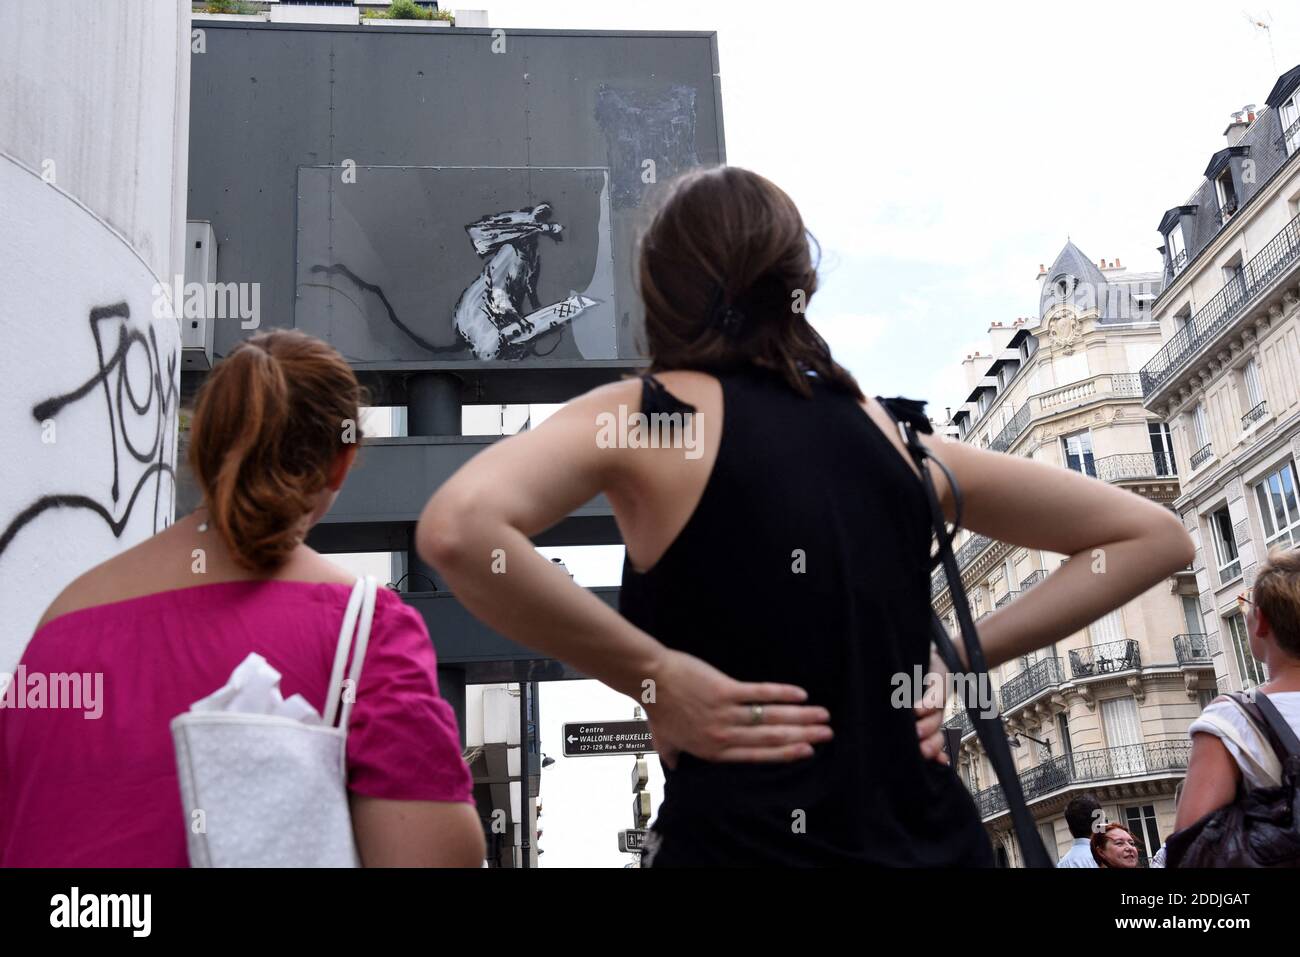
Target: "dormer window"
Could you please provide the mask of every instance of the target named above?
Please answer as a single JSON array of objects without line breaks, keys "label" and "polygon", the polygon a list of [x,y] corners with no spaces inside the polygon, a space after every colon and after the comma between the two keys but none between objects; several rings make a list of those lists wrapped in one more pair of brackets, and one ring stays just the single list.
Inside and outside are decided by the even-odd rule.
[{"label": "dormer window", "polygon": [[1170,264],[1173,274],[1177,275],[1186,264],[1187,256],[1183,232],[1182,223],[1180,222],[1175,224],[1166,235],[1166,241]]},{"label": "dormer window", "polygon": [[1296,91],[1281,105],[1279,116],[1287,155],[1291,157],[1300,147],[1300,91]]},{"label": "dormer window", "polygon": [[1239,204],[1232,176],[1231,168],[1227,168],[1215,179],[1216,192],[1219,204],[1221,224],[1226,222],[1237,210]]}]

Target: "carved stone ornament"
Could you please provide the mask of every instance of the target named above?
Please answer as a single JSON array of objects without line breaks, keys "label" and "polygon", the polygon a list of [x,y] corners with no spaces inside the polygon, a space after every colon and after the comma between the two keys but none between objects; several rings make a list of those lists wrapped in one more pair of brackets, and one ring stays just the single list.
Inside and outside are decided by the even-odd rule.
[{"label": "carved stone ornament", "polygon": [[1054,313],[1048,323],[1048,334],[1050,339],[1051,347],[1058,350],[1065,355],[1070,355],[1081,338],[1082,334],[1082,323],[1072,309],[1062,308]]}]

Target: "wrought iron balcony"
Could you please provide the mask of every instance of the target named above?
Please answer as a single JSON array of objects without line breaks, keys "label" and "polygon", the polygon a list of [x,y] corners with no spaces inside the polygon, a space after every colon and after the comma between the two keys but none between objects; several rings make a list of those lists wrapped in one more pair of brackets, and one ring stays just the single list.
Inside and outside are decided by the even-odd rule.
[{"label": "wrought iron balcony", "polygon": [[1025,591],[1047,577],[1047,571],[1043,569],[1038,569],[1030,574],[1020,582],[1020,592]]},{"label": "wrought iron balcony", "polygon": [[998,599],[995,604],[995,609],[1000,608],[1014,600],[1021,594],[1019,590],[1013,590],[1007,592]]},{"label": "wrought iron balcony", "polygon": [[1001,688],[1002,710],[1008,711],[1046,689],[1057,686],[1064,681],[1062,665],[1060,657],[1050,657],[1037,662],[1007,681]]},{"label": "wrought iron balcony", "polygon": [[1081,649],[1071,650],[1069,654],[1071,671],[1074,678],[1086,678],[1100,675],[1140,669],[1141,665],[1139,647],[1135,640],[1119,640]]},{"label": "wrought iron balcony", "polygon": [[1196,633],[1186,633],[1175,636],[1173,640],[1177,660],[1180,665],[1199,664],[1209,664],[1213,655],[1218,653],[1218,645],[1212,636]]},{"label": "wrought iron balcony", "polygon": [[973,724],[966,710],[962,709],[955,715],[944,722],[944,728],[953,729],[960,729],[963,739],[967,736],[975,733]]},{"label": "wrought iron balcony", "polygon": [[1263,418],[1267,413],[1267,405],[1266,401],[1261,401],[1242,417],[1242,423],[1243,429],[1247,428],[1250,424]]},{"label": "wrought iron balcony", "polygon": [[[974,534],[955,552],[954,557],[959,569],[963,569],[968,565],[981,553],[993,543],[993,539],[981,534]],[[936,570],[932,579],[931,598],[937,596],[947,585],[945,572],[941,568]]]},{"label": "wrought iron balcony", "polygon": [[[1165,740],[1071,753],[1051,758],[1018,775],[1026,800],[1031,802],[1071,785],[1103,782],[1166,772],[1187,770],[1191,742],[1184,740]],[[973,795],[980,817],[987,818],[1008,810],[1007,802],[1001,785],[994,785]]]},{"label": "wrought iron balcony", "polygon": [[[1300,259],[1300,216],[1296,216],[1277,234],[1213,297],[1144,365],[1140,373],[1144,396],[1149,397],[1171,376],[1179,370]],[[1178,273],[1180,266],[1175,263],[1174,272]]]},{"label": "wrought iron balcony", "polygon": [[1031,420],[1032,412],[1030,404],[1026,403],[1016,412],[990,444],[990,449],[999,452],[1006,452],[1020,435],[1024,433]]},{"label": "wrought iron balcony", "polygon": [[1213,449],[1212,444],[1208,443],[1191,455],[1190,462],[1191,466],[1195,468],[1207,461],[1213,456]]},{"label": "wrought iron balcony", "polygon": [[1103,481],[1112,482],[1146,478],[1176,477],[1177,473],[1174,458],[1171,454],[1163,453],[1129,453],[1106,456],[1095,460],[1096,476]]},{"label": "wrought iron balcony", "polygon": [[976,793],[973,797],[979,814],[981,818],[987,818],[1007,809],[1008,807],[1002,786],[998,784],[984,789]]}]

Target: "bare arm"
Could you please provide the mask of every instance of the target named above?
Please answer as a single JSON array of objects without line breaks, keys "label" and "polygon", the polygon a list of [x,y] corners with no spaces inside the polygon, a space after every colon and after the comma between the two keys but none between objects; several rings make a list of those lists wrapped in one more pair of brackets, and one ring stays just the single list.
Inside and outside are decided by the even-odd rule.
[{"label": "bare arm", "polygon": [[[555,524],[602,491],[619,487],[628,478],[632,449],[599,447],[597,415],[639,406],[639,382],[623,382],[597,389],[571,402],[536,429],[500,441],[473,458],[435,492],[416,529],[419,553],[442,573],[465,608],[495,630],[523,644],[560,659],[645,704],[657,736],[664,736],[669,754],[677,747],[714,760],[790,760],[811,755],[811,742],[829,739],[825,709],[800,705],[807,693],[790,685],[736,682],[696,658],[671,650],[621,616],[537,553],[529,537]],[[784,703],[766,709],[763,725],[748,727],[746,702]]]},{"label": "bare arm", "polygon": [[480,867],[484,861],[485,843],[481,824],[474,806],[461,802],[410,801],[381,799],[351,793],[350,802],[354,833],[361,862],[366,867]]},{"label": "bare arm", "polygon": [[1208,814],[1234,801],[1240,777],[1240,771],[1235,761],[1219,739],[1213,734],[1199,732],[1192,735],[1192,746],[1188,770],[1177,810],[1175,829],[1182,830]]},{"label": "bare arm", "polygon": [[[924,437],[933,454],[951,470],[964,496],[964,525],[997,540],[1068,555],[1071,560],[1019,598],[981,620],[978,634],[990,667],[1061,640],[1137,596],[1192,561],[1193,547],[1189,536],[1173,513],[1135,494],[1072,471],[1019,457],[981,450],[962,443]],[[930,467],[949,518],[953,514],[952,493],[939,468]]]}]

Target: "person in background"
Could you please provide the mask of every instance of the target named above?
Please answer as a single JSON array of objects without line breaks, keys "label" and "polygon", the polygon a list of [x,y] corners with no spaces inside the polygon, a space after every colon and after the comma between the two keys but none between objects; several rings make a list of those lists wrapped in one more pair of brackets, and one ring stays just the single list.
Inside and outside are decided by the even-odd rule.
[{"label": "person in background", "polygon": [[[283,696],[300,694],[322,714],[341,623],[355,577],[302,543],[310,527],[328,511],[356,455],[361,394],[357,379],[341,355],[323,342],[294,331],[270,331],[241,342],[215,369],[201,388],[192,420],[189,457],[204,502],[196,512],[82,575],[66,587],[44,614],[21,659],[28,673],[102,673],[103,713],[96,721],[76,709],[0,709],[0,867],[177,867],[188,865],[187,838],[169,721],[221,687],[250,652],[258,652],[280,673]],[[485,843],[453,709],[438,693],[435,653],[423,620],[389,589],[380,588],[347,740],[347,770],[354,835],[362,864],[481,867]]]},{"label": "person in background", "polygon": [[1099,866],[1091,848],[1091,841],[1096,823],[1101,820],[1101,810],[1099,802],[1090,794],[1083,794],[1071,800],[1065,809],[1065,818],[1073,840],[1070,848],[1057,864],[1058,868],[1095,868]]},{"label": "person in background", "polygon": [[[1150,860],[1150,867],[1158,869],[1166,867],[1167,851],[1167,842],[1161,844],[1160,848],[1152,856]],[[1174,795],[1176,814],[1181,802],[1185,779],[1176,784]]]},{"label": "person in background", "polygon": [[1091,852],[1099,868],[1133,869],[1138,867],[1139,857],[1137,841],[1128,829],[1117,823],[1106,823],[1102,830],[1093,833],[1091,840]]},{"label": "person in background", "polygon": [[[1188,771],[1175,825],[1179,831],[1234,800],[1240,784],[1250,789],[1281,784],[1280,761],[1269,744],[1246,715],[1231,699],[1220,697],[1211,702],[1189,729],[1192,745]],[[1300,549],[1275,549],[1257,569],[1252,594],[1244,593],[1237,600],[1245,615],[1251,655],[1264,664],[1268,681],[1247,694],[1264,693],[1293,730],[1300,734]]]}]

